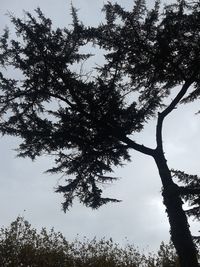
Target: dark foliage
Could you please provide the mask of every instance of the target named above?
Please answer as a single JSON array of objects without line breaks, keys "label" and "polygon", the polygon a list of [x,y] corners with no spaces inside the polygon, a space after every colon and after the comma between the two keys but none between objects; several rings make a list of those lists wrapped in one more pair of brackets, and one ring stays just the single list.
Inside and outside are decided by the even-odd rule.
[{"label": "dark foliage", "polygon": [[[118,5],[109,3],[104,6],[107,22],[97,28],[85,28],[78,20],[76,10],[72,7],[73,23],[72,29],[52,29],[51,20],[46,18],[40,9],[36,9],[37,19],[28,12],[24,21],[11,16],[11,20],[15,26],[18,40],[9,40],[7,29],[1,39],[1,63],[4,68],[11,66],[22,71],[23,78],[19,80],[9,78],[1,73],[1,88],[0,103],[1,121],[0,128],[2,133],[22,137],[23,141],[19,147],[19,156],[34,158],[43,154],[56,154],[56,166],[48,171],[55,172],[61,172],[68,175],[74,175],[74,179],[67,179],[68,185],[59,187],[56,191],[65,193],[64,211],[68,208],[75,196],[79,197],[80,201],[89,206],[96,208],[107,202],[117,200],[101,197],[102,192],[98,184],[104,182],[111,181],[115,178],[107,176],[105,172],[112,172],[112,166],[122,164],[124,160],[129,160],[128,149],[131,147],[126,137],[142,130],[143,126],[164,104],[163,99],[168,96],[174,86],[192,79],[195,88],[184,101],[192,100],[192,96],[198,92],[198,81],[199,58],[198,49],[199,39],[198,34],[199,28],[199,7],[197,3],[185,13],[186,6],[181,10],[182,4],[166,6],[163,16],[159,15],[159,2],[155,2],[155,8],[148,12],[143,1],[136,1],[132,11],[126,11]],[[73,71],[71,66],[89,58],[90,54],[80,54],[80,48],[90,42],[97,44],[106,51],[105,57],[106,61],[105,65],[99,68],[96,77],[86,81],[85,76]],[[187,45],[192,41],[192,45]]]},{"label": "dark foliage", "polygon": [[[196,175],[194,175],[188,174],[183,171],[175,170],[171,170],[173,174],[174,178],[178,179],[178,181],[184,186],[180,186],[179,189],[182,197],[185,202],[187,203],[188,207],[185,211],[188,216],[192,216],[194,220],[195,219],[199,221],[200,219],[200,177]],[[200,245],[200,237],[198,236],[194,236],[193,238],[196,244]]]}]

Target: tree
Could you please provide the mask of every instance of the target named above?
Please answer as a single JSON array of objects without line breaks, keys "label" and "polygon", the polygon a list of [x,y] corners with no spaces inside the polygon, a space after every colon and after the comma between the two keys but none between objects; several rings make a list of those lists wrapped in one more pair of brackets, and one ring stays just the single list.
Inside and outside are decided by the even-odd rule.
[{"label": "tree", "polygon": [[69,244],[64,237],[60,232],[56,233],[53,228],[48,232],[44,227],[38,234],[36,229],[32,228],[31,224],[22,217],[18,216],[16,219],[9,227],[5,227],[0,229],[0,262],[1,266],[5,267],[22,266],[46,266],[50,267],[57,266],[73,266],[74,261],[73,256],[74,253],[73,248],[73,244]]},{"label": "tree", "polygon": [[[197,251],[189,229],[187,215],[193,215],[199,218],[200,188],[198,176],[188,175],[181,171],[170,170],[164,154],[162,132],[164,120],[178,105],[198,100],[200,93],[200,75],[199,71],[200,61],[199,35],[200,25],[200,4],[196,2],[189,2],[182,0],[176,0],[174,4],[166,5],[161,14],[159,1],[155,1],[154,9],[148,10],[143,0],[136,0],[131,11],[124,10],[120,5],[108,3],[104,6],[106,22],[96,27],[86,27],[79,21],[76,9],[72,7],[73,24],[71,28],[53,29],[50,19],[46,18],[40,9],[35,10],[39,19],[33,17],[30,13],[26,13],[26,19],[22,20],[11,16],[11,21],[15,26],[18,39],[10,40],[7,28],[1,38],[1,51],[0,62],[4,68],[11,66],[21,71],[23,78],[19,80],[7,77],[4,70],[1,74],[0,112],[1,116],[0,133],[22,137],[22,142],[18,147],[19,156],[33,159],[46,153],[54,155],[56,166],[48,170],[52,173],[62,173],[67,176],[66,185],[57,187],[57,192],[63,193],[65,200],[62,207],[66,211],[72,204],[75,197],[88,207],[97,208],[108,202],[115,202],[119,200],[102,197],[102,191],[101,184],[115,180],[111,174],[113,166],[121,165],[125,161],[130,161],[129,151],[132,149],[152,157],[155,160],[163,186],[162,192],[163,200],[169,220],[171,237],[179,258],[181,267],[198,267]],[[86,60],[92,55],[79,52],[88,43],[98,46],[104,51],[105,63],[96,69],[93,76],[84,75],[73,70],[73,66]],[[156,148],[151,148],[134,141],[134,134],[142,131],[144,127],[152,118],[157,121],[156,132]],[[184,211],[182,205],[185,200],[192,206],[188,212]],[[178,93],[173,96],[175,86],[179,86]],[[178,178],[181,183],[175,183],[174,177]],[[174,98],[168,105],[169,96]]]},{"label": "tree", "polygon": [[164,244],[163,241],[157,254],[153,255],[150,254],[146,256],[142,254],[131,244],[126,244],[126,246],[122,248],[110,238],[109,240],[104,239],[98,240],[95,238],[91,240],[84,238],[82,241],[77,238],[73,241],[69,242],[65,238],[60,232],[56,232],[52,228],[49,232],[44,226],[40,232],[33,228],[29,222],[22,217],[18,216],[15,221],[12,222],[9,227],[0,228],[0,264],[4,267],[22,266],[45,267],[56,267],[60,266],[65,267],[69,267],[73,266],[84,267],[90,266],[97,267],[105,266],[106,267],[138,267],[142,266],[147,267],[178,267],[177,262],[177,257],[172,244]]},{"label": "tree", "polygon": [[162,242],[160,246],[156,260],[156,266],[169,267],[176,267],[180,266],[178,260],[173,244],[171,242],[168,244],[164,244],[164,242]]}]

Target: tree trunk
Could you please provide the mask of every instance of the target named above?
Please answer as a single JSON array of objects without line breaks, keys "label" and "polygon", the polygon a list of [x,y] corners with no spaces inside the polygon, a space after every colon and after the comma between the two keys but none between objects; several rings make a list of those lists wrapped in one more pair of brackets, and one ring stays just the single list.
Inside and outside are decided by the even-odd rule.
[{"label": "tree trunk", "polygon": [[197,257],[197,252],[195,246],[193,242],[186,215],[182,207],[183,203],[179,194],[178,187],[173,181],[172,177],[162,150],[160,151],[157,150],[155,154],[154,159],[157,165],[162,182],[163,188],[163,202],[166,207],[166,211],[168,216],[170,227],[171,238],[176,250],[179,257],[180,267],[199,267]]}]

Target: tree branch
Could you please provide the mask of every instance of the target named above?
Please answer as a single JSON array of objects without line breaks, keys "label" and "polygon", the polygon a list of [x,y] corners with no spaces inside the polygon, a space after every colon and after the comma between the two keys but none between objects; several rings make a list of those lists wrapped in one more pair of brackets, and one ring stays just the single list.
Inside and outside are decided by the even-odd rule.
[{"label": "tree branch", "polygon": [[183,97],[186,93],[188,89],[193,82],[193,79],[190,79],[186,81],[179,92],[173,100],[168,106],[168,107],[161,112],[162,113],[158,113],[158,117],[156,129],[156,135],[157,149],[159,149],[163,150],[162,139],[162,127],[164,119],[169,113],[173,111],[173,110]]},{"label": "tree branch", "polygon": [[62,101],[69,105],[71,108],[75,109],[76,107],[76,105],[75,105],[69,101],[68,100],[67,98],[62,97],[62,96],[55,93],[53,93],[49,92],[49,94],[48,92],[49,96]]},{"label": "tree branch", "polygon": [[120,135],[119,139],[123,142],[126,143],[129,147],[137,151],[147,155],[154,156],[154,154],[155,150],[140,144],[139,144],[125,136],[126,137],[121,137]]},{"label": "tree branch", "polygon": [[186,81],[177,95],[170,104],[161,114],[161,115],[163,118],[167,116],[175,107],[180,101],[186,93],[188,89],[193,82],[193,80],[191,79]]},{"label": "tree branch", "polygon": [[180,188],[179,186],[179,193],[182,195],[186,195],[193,194],[200,195],[200,188],[190,188],[181,186]]}]

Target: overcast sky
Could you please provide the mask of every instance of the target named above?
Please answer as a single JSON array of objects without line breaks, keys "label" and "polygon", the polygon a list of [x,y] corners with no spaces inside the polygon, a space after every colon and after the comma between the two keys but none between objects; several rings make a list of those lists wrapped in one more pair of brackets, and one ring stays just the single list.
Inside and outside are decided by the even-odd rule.
[{"label": "overcast sky", "polygon": [[[54,193],[54,189],[58,183],[63,183],[59,176],[49,175],[42,173],[52,165],[52,159],[48,157],[40,158],[35,163],[28,159],[16,159],[16,152],[12,149],[16,148],[18,140],[8,137],[2,137],[0,141],[0,211],[1,217],[0,226],[6,226],[19,215],[23,215],[33,226],[39,229],[43,226],[49,228],[54,227],[56,231],[61,231],[71,241],[78,233],[81,239],[84,236],[91,238],[111,237],[117,242],[124,244],[126,239],[140,247],[150,251],[157,248],[162,240],[169,241],[169,225],[161,197],[161,183],[153,160],[136,152],[132,153],[132,162],[122,168],[116,169],[115,175],[122,178],[117,182],[105,188],[106,194],[123,200],[120,204],[111,204],[94,211],[77,204],[65,215],[61,210],[62,195]],[[200,174],[199,167],[199,158],[200,144],[199,140],[200,124],[200,117],[193,114],[198,110],[197,105],[190,104],[174,111],[165,122],[164,129],[164,144],[167,158],[170,168],[180,169],[195,174]],[[0,29],[9,24],[9,18],[4,14],[9,11],[22,18],[24,10],[32,12],[39,5],[46,15],[52,18],[54,25],[61,27],[66,26],[70,23],[70,0],[1,0],[0,21]],[[103,18],[101,10],[104,0],[75,0],[71,2],[78,8],[81,20],[88,25],[97,25]],[[136,139],[141,143],[154,147],[155,122],[151,122],[145,129],[144,133]],[[127,8],[131,6],[132,0],[116,1]],[[193,230],[197,232],[198,226],[193,224]]]}]

